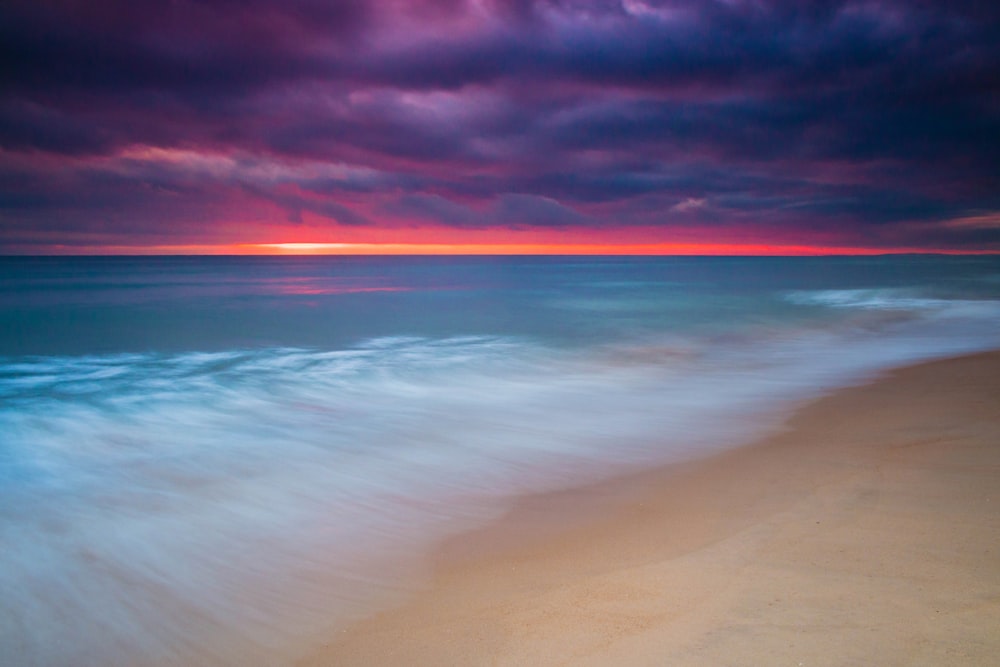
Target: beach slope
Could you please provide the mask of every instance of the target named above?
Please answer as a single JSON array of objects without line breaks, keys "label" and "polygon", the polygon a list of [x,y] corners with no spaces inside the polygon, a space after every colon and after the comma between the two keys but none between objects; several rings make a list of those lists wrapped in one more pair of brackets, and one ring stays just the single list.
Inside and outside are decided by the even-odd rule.
[{"label": "beach slope", "polygon": [[499,523],[450,541],[436,555],[433,585],[403,605],[338,632],[320,652],[300,662],[303,667],[365,665],[996,665],[1000,659],[1000,352],[907,367],[871,384],[838,392],[800,409],[781,433],[760,443],[694,463],[672,466],[593,487],[528,498]]}]

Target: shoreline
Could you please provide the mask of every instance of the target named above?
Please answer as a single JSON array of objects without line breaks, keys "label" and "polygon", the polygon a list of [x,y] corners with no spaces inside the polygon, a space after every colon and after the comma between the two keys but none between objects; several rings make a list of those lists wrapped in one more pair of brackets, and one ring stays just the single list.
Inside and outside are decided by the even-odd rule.
[{"label": "shoreline", "polygon": [[363,664],[449,665],[564,664],[994,664],[1000,647],[1000,520],[995,514],[1000,495],[1000,351],[928,362],[891,371],[866,384],[837,391],[797,409],[782,431],[759,442],[686,463],[674,464],[579,488],[522,497],[511,511],[491,524],[448,540],[433,553],[434,581],[407,601],[336,633],[321,650],[297,663],[302,667]]}]

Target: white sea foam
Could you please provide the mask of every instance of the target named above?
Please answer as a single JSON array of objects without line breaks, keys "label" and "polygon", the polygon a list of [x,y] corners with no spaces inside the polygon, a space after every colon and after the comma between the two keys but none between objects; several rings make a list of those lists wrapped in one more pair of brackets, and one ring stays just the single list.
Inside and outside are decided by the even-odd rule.
[{"label": "white sea foam", "polygon": [[384,594],[403,591],[419,570],[419,555],[436,539],[494,516],[518,493],[560,487],[639,466],[689,458],[750,440],[778,425],[789,407],[830,387],[851,383],[896,364],[1000,346],[1000,303],[983,301],[937,304],[933,299],[845,290],[790,295],[795,302],[856,309],[906,308],[914,316],[860,326],[847,316],[841,325],[760,330],[720,339],[676,337],[653,342],[561,349],[514,337],[384,338],[351,349],[322,351],[289,348],[203,353],[19,358],[0,363],[0,642],[7,665],[124,665],[140,656],[152,664],[270,664],[288,659],[290,648],[364,611]]},{"label": "white sea foam", "polygon": [[[793,303],[804,305],[813,305],[843,308],[900,310],[920,310],[950,308],[963,304],[976,303],[972,301],[935,298],[920,295],[918,291],[911,289],[877,288],[879,289],[838,289],[807,291],[791,291],[786,294],[786,298]],[[994,306],[996,302],[986,302]]]}]

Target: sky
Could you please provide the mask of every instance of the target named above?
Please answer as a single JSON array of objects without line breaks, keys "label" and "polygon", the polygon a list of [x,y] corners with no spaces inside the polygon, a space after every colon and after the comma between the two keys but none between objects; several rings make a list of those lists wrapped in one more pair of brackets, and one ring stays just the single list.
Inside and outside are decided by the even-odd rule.
[{"label": "sky", "polygon": [[145,0],[4,0],[0,10],[0,254],[248,252],[620,252],[653,253],[1000,252],[1000,4],[994,0],[907,1],[763,0]]}]

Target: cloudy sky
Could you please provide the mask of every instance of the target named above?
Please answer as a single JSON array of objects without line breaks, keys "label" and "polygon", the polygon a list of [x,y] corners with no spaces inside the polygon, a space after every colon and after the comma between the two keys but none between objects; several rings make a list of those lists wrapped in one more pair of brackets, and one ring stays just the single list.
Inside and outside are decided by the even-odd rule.
[{"label": "cloudy sky", "polygon": [[286,243],[514,245],[728,250],[935,249],[1000,251],[1000,4],[994,0],[907,1],[747,0],[5,0],[0,12],[0,253],[236,250]]}]

